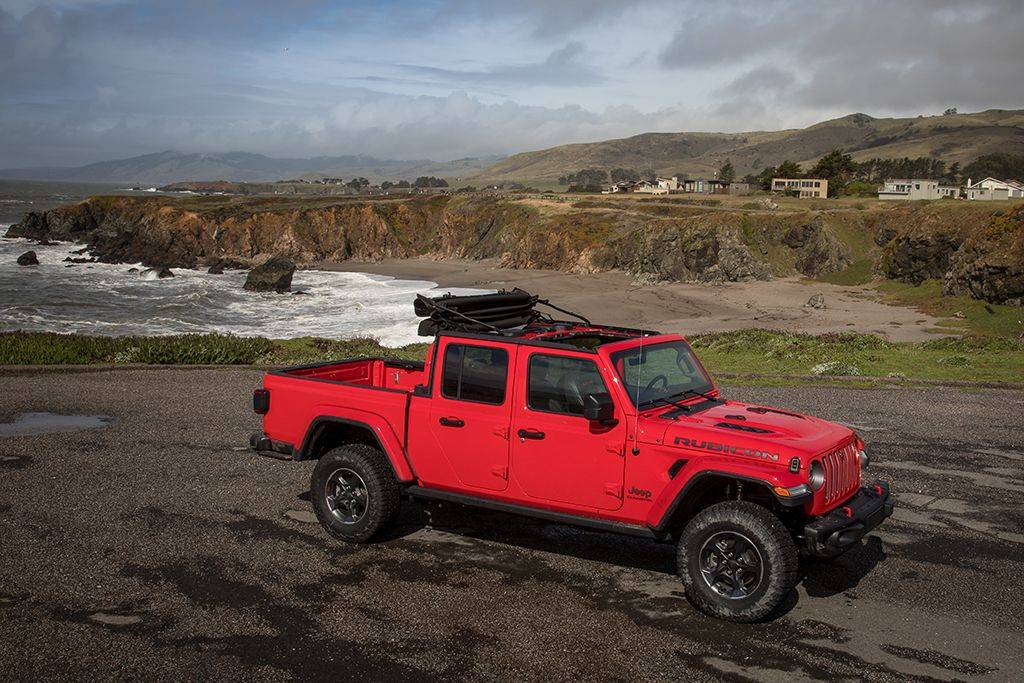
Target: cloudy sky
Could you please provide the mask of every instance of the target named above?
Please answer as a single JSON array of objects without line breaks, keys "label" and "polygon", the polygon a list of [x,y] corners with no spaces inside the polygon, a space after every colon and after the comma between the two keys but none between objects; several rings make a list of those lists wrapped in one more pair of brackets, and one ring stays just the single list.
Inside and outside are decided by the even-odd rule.
[{"label": "cloudy sky", "polygon": [[1019,0],[901,0],[630,3],[598,0],[421,0],[417,2],[323,2],[316,0],[54,0],[0,0],[0,167],[78,164],[170,149],[192,152],[252,151],[281,157],[362,153],[387,158],[442,160],[513,152],[652,131],[737,131],[799,126],[857,111],[884,116],[1024,106],[1024,8]]}]

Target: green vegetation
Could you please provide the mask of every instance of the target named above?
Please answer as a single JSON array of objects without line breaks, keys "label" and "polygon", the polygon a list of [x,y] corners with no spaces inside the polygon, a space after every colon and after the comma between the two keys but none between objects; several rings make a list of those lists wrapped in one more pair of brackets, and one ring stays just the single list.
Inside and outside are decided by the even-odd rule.
[{"label": "green vegetation", "polygon": [[852,263],[844,270],[819,276],[817,280],[839,285],[858,285],[865,284],[871,281],[873,277],[873,261],[869,258],[862,258],[856,260]]},{"label": "green vegetation", "polygon": [[915,380],[953,380],[1021,382],[1024,365],[1024,340],[984,337],[944,338],[918,343],[889,342],[875,335],[847,333],[817,336],[764,330],[741,331],[700,335],[690,341],[710,372],[774,375],[824,375],[837,374]]},{"label": "green vegetation", "polygon": [[130,364],[240,365],[253,364],[264,365],[297,364],[337,358],[360,356],[380,356],[422,360],[426,344],[416,344],[396,349],[383,347],[373,339],[329,340],[310,337],[286,340],[270,340],[258,337],[240,337],[216,334],[197,334],[151,337],[106,337],[71,334],[15,332],[0,334],[0,365],[47,364],[90,364],[99,363]]},{"label": "green vegetation", "polygon": [[[748,330],[695,336],[691,342],[710,372],[782,376],[791,375],[847,375],[914,380],[953,380],[1021,382],[1024,365],[1024,343],[1021,339],[985,337],[944,338],[921,343],[893,343],[874,335],[851,334],[807,335],[765,330]],[[0,334],[0,365],[51,364],[196,364],[281,366],[365,356],[423,360],[427,344],[414,344],[399,348],[384,347],[372,339],[331,340],[311,337],[283,340],[237,337],[213,334],[158,337],[103,337],[20,332]]]},{"label": "green vegetation", "polygon": [[876,289],[884,295],[883,300],[889,303],[911,307],[933,316],[941,318],[940,327],[942,331],[957,334],[968,332],[975,335],[1017,338],[1024,333],[1024,308],[989,303],[965,295],[955,296],[943,295],[941,280],[931,279],[917,285],[897,281],[887,280],[877,284]]}]

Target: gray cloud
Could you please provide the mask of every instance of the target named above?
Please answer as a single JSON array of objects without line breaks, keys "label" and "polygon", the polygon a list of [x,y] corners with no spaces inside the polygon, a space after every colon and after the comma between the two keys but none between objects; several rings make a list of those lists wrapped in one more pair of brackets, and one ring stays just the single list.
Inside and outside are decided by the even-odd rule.
[{"label": "gray cloud", "polygon": [[[853,4],[801,4],[798,10],[787,3],[774,2],[706,16],[679,28],[660,55],[661,64],[670,69],[759,64],[717,91],[724,97],[736,97],[747,91],[752,99],[762,98],[812,108],[861,110],[872,108],[895,112],[955,104],[967,108],[1021,106],[1024,89],[1024,40],[1024,12],[1019,3],[1002,0],[903,0],[899,3],[867,0]],[[768,84],[782,86],[772,99]]]},{"label": "gray cloud", "polygon": [[297,0],[7,0],[0,15],[0,167],[81,163],[160,150],[207,151],[245,150],[281,156],[360,153],[403,158],[449,158],[515,152],[569,142],[621,137],[645,131],[688,130],[732,131],[796,126],[855,111],[881,115],[914,115],[956,106],[963,110],[1024,106],[1024,13],[1018,0],[920,0],[808,3],[803,0],[746,0],[725,6],[694,2],[638,5],[602,0],[487,2],[483,0],[437,0],[421,3]]},{"label": "gray cloud", "polygon": [[563,47],[552,51],[544,61],[525,64],[504,64],[477,70],[463,70],[405,64],[397,66],[403,70],[441,81],[462,85],[472,83],[495,84],[517,84],[531,86],[554,86],[573,87],[593,85],[606,82],[607,78],[593,65],[582,60],[587,57],[584,45],[579,42],[571,42]]}]

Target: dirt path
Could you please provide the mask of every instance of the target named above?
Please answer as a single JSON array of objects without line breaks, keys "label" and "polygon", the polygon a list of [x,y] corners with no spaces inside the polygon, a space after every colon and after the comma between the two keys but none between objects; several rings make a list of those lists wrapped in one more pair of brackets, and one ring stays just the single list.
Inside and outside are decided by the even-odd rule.
[{"label": "dirt path", "polygon": [[[382,274],[401,278],[428,279],[445,286],[490,288],[521,287],[594,319],[627,326],[640,326],[686,334],[753,328],[765,328],[817,334],[846,331],[878,334],[893,341],[921,341],[938,336],[932,330],[939,320],[911,309],[883,304],[870,287],[807,283],[798,278],[781,278],[766,282],[711,284],[682,283],[639,285],[626,273],[616,272],[582,275],[543,270],[520,270],[499,268],[496,261],[432,261],[420,259],[389,260],[374,262],[351,261],[321,266],[327,269]],[[826,308],[816,309],[804,306],[818,292],[824,295]]]}]

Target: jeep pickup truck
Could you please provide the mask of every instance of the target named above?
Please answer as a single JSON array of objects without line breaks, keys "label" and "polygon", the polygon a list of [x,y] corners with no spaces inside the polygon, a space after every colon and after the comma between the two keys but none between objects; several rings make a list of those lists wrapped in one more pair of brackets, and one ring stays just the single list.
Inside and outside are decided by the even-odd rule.
[{"label": "jeep pickup truck", "polygon": [[[688,598],[705,613],[735,621],[759,621],[772,613],[796,583],[799,554],[832,558],[852,546],[893,512],[888,483],[863,478],[868,459],[863,441],[848,427],[789,410],[728,400],[681,335],[594,324],[519,289],[485,296],[417,298],[421,334],[435,337],[423,362],[359,357],[269,372],[253,395],[253,409],[263,417],[262,431],[251,436],[250,447],[261,454],[297,461],[316,460],[311,477],[311,498],[318,520],[331,536],[350,543],[365,543],[395,521],[403,497],[477,506],[594,529],[676,543],[679,573]],[[536,308],[544,304],[580,320],[557,320]]]}]

